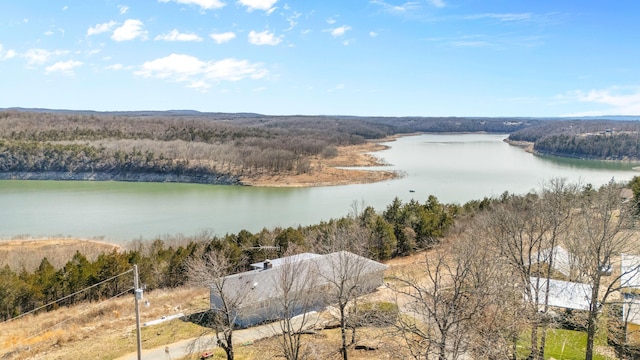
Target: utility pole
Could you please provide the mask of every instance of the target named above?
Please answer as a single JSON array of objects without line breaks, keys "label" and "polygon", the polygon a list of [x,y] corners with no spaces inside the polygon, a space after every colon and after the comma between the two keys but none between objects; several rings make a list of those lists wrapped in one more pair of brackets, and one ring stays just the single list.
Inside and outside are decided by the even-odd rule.
[{"label": "utility pole", "polygon": [[139,307],[139,300],[141,300],[143,296],[143,290],[139,288],[139,281],[138,270],[137,265],[133,265],[134,281],[135,306],[136,323],[137,341],[137,359],[141,360],[142,349],[141,340],[140,320]]}]

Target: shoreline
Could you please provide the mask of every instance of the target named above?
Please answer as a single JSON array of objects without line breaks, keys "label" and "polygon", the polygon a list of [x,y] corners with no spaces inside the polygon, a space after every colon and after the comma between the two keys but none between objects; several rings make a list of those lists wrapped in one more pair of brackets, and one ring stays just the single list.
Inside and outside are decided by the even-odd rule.
[{"label": "shoreline", "polygon": [[308,187],[331,186],[371,183],[399,178],[400,174],[394,171],[376,170],[366,169],[370,167],[379,167],[389,165],[371,153],[383,151],[391,147],[380,143],[395,141],[398,138],[406,135],[394,135],[380,139],[368,141],[364,144],[337,147],[338,154],[335,158],[326,159],[319,156],[310,157],[310,172],[301,174],[265,174],[241,177],[240,182],[244,185],[260,187]]},{"label": "shoreline", "polygon": [[112,181],[135,182],[174,183],[267,187],[312,187],[363,184],[389,180],[400,177],[398,173],[391,171],[366,169],[370,167],[378,167],[388,165],[372,154],[390,148],[380,143],[393,141],[402,136],[408,136],[417,134],[401,134],[389,136],[381,139],[367,141],[362,144],[337,147],[337,156],[327,159],[320,156],[309,157],[309,171],[305,173],[236,175],[230,174],[189,175],[144,173],[97,173],[81,172],[75,173],[50,171],[46,172],[8,172],[0,173],[0,180],[41,180],[64,181]]}]

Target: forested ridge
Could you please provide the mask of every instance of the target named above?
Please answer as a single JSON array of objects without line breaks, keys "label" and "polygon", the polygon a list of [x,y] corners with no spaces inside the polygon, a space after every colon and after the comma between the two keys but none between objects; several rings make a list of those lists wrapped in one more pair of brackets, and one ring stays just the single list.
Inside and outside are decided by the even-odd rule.
[{"label": "forested ridge", "polygon": [[534,151],[541,154],[587,159],[610,160],[623,160],[640,161],[640,121],[567,120],[565,121],[549,121],[524,129],[519,130],[510,134],[508,139],[512,141],[522,141],[534,143]]},{"label": "forested ridge", "polygon": [[91,174],[127,175],[129,179],[147,174],[184,176],[184,181],[235,184],[242,175],[269,174],[300,174],[312,171],[309,165],[312,157],[330,158],[337,155],[336,147],[361,144],[369,140],[381,139],[391,135],[421,132],[476,132],[507,133],[537,124],[536,120],[469,118],[431,118],[409,117],[405,118],[326,116],[272,116],[253,114],[201,113],[190,111],[148,112],[113,112],[109,113],[35,110],[0,110],[0,174],[27,173],[32,178],[38,174],[80,174],[79,178],[96,178]]}]

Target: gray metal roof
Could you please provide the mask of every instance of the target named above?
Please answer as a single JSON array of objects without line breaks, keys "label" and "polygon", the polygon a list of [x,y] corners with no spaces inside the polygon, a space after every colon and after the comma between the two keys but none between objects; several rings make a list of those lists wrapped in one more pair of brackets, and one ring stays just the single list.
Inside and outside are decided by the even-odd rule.
[{"label": "gray metal roof", "polygon": [[[549,295],[548,306],[580,310],[589,310],[589,302],[592,290],[592,286],[588,284],[550,279],[549,282]],[[538,305],[544,305],[544,301],[546,292],[546,281],[548,280],[544,278],[530,277],[531,284],[534,284],[538,281],[540,281],[540,289],[538,299]]]},{"label": "gray metal roof", "polygon": [[[342,251],[324,255],[305,253],[298,257],[294,256],[271,260],[273,267],[266,270],[260,263],[259,268],[253,270],[235,274],[224,277],[224,288],[227,296],[236,297],[240,296],[244,297],[242,303],[246,305],[280,296],[281,279],[285,271],[294,271],[298,283],[294,284],[294,291],[302,290],[311,287],[317,287],[328,283],[342,272],[348,274],[352,277],[363,278],[368,274],[386,270],[388,266],[349,252]],[[294,268],[287,267],[290,263]]]},{"label": "gray metal roof", "polygon": [[264,268],[264,262],[268,261],[271,263],[272,267],[276,267],[286,263],[294,263],[322,256],[321,255],[312,253],[301,253],[286,257],[274,259],[266,259],[265,261],[254,263],[250,265],[253,270],[258,270]]}]

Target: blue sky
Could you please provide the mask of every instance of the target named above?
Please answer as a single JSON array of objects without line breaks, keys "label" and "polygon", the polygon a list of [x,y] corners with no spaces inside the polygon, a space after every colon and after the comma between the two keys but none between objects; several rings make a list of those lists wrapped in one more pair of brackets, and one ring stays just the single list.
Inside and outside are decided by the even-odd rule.
[{"label": "blue sky", "polygon": [[216,112],[252,112],[276,115],[303,114],[405,116],[527,116],[640,115],[640,32],[637,27],[640,2],[633,0],[604,1],[514,0],[326,0],[322,1],[244,0],[3,0],[0,4],[0,107],[34,107],[83,110],[154,110],[187,109]]}]

